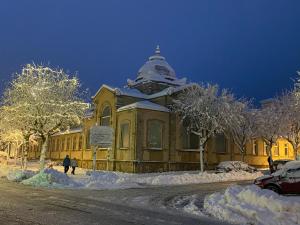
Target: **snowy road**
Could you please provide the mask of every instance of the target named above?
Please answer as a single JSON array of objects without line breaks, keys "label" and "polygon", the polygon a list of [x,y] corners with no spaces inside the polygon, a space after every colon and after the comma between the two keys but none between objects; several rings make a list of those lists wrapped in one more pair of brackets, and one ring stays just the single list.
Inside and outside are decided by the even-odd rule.
[{"label": "snowy road", "polygon": [[[204,197],[207,194],[222,190],[231,185],[237,182],[230,182],[180,186],[143,188],[137,189],[92,191],[90,190],[72,190],[50,189],[34,188],[10,182],[4,179],[0,179],[0,224],[7,225],[17,224],[28,225],[37,224],[41,225],[80,224],[85,225],[99,224],[103,225],[148,224],[168,224],[172,225],[181,224],[226,224],[207,217],[192,216],[174,208],[182,207],[179,205],[174,206],[174,200],[189,195],[197,194]],[[248,182],[238,182],[240,185]]]}]

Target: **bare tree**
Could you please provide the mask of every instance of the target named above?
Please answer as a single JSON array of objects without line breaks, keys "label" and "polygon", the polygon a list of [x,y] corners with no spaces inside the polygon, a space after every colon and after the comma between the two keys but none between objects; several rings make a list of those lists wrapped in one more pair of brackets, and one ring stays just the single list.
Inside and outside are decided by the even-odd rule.
[{"label": "bare tree", "polygon": [[282,109],[285,113],[284,114],[284,118],[282,122],[281,134],[293,147],[295,159],[297,159],[298,151],[298,150],[300,146],[300,97],[295,89],[294,91],[287,92],[282,95],[279,100],[280,100],[281,105]]},{"label": "bare tree", "polygon": [[16,124],[30,136],[33,134],[41,138],[42,146],[40,161],[40,169],[43,170],[45,165],[45,158],[48,147],[48,140],[51,135],[70,126],[75,126],[79,124],[84,113],[88,106],[83,100],[80,90],[80,84],[77,77],[71,77],[62,70],[54,69],[48,67],[38,66],[29,64],[23,68],[21,73],[16,75],[16,76],[4,93],[3,104],[4,109],[10,117],[6,119]]},{"label": "bare tree", "polygon": [[217,85],[212,85],[208,84],[207,86],[196,85],[188,88],[183,91],[174,102],[173,107],[173,111],[179,115],[184,126],[191,132],[199,136],[200,164],[200,169],[202,173],[204,170],[204,164],[203,153],[207,142],[209,138],[218,133],[223,133],[227,127],[225,125],[228,120],[230,109],[230,103],[234,97],[227,91],[223,89],[220,93]]},{"label": "bare tree", "polygon": [[240,152],[242,157],[242,161],[244,161],[244,159],[246,152],[246,146],[249,141],[254,137],[255,133],[255,110],[251,108],[251,103],[247,100],[243,99],[241,100],[237,100],[231,104],[231,115],[227,125],[227,129],[235,144],[238,148]]},{"label": "bare tree", "polygon": [[267,146],[267,153],[272,159],[272,152],[271,150],[273,146],[281,135],[282,134],[284,117],[286,112],[283,108],[279,97],[276,97],[269,101],[267,104],[263,105],[261,109],[257,111],[255,119],[256,127],[257,128],[256,135],[257,137],[261,137],[265,142]]}]

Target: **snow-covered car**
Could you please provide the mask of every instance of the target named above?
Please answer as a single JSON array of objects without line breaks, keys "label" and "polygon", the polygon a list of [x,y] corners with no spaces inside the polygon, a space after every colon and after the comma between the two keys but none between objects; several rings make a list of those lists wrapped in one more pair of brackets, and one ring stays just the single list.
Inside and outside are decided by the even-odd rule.
[{"label": "snow-covered car", "polygon": [[270,175],[263,176],[256,179],[255,178],[254,184],[264,189],[268,189],[278,193],[281,194],[300,194],[300,161],[290,161],[292,162],[287,162],[282,168],[275,172]]},{"label": "snow-covered car", "polygon": [[235,171],[244,171],[252,173],[257,171],[257,169],[256,168],[251,166],[244,162],[240,161],[224,161],[220,163],[219,163],[217,167],[216,166],[216,171],[217,173],[221,173]]},{"label": "snow-covered car", "polygon": [[274,170],[276,171],[280,169],[288,162],[292,161],[293,160],[286,159],[283,159],[279,160],[274,160],[273,163]]}]

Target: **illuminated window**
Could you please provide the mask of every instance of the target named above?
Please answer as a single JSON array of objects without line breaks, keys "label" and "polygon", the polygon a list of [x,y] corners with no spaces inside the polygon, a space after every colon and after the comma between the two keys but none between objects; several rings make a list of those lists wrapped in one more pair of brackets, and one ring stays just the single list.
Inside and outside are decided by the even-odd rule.
[{"label": "illuminated window", "polygon": [[252,145],[252,154],[254,155],[258,155],[258,144],[257,140],[253,140]]},{"label": "illuminated window", "polygon": [[110,106],[107,106],[103,109],[100,120],[100,124],[103,126],[110,126],[111,114],[111,110]]},{"label": "illuminated window", "polygon": [[273,147],[274,151],[274,156],[279,156],[279,147],[277,143],[274,143]]},{"label": "illuminated window", "polygon": [[129,137],[130,139],[129,131],[130,127],[128,122],[121,124],[120,131],[120,148],[129,148]]},{"label": "illuminated window", "polygon": [[263,155],[267,155],[268,149],[267,151],[268,147],[268,146],[266,142],[264,142]]},{"label": "illuminated window", "polygon": [[163,129],[163,124],[161,121],[157,120],[149,120],[147,125],[147,147],[151,149],[162,149],[163,145],[162,141]]},{"label": "illuminated window", "polygon": [[285,142],[284,147],[285,156],[288,156],[289,154],[289,150],[287,142],[286,144]]}]

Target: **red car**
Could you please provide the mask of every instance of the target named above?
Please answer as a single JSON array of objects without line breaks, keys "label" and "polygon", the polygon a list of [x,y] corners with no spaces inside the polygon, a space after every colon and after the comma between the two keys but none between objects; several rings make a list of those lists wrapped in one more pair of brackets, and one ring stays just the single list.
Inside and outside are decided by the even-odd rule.
[{"label": "red car", "polygon": [[287,163],[281,168],[281,169],[275,172],[270,175],[263,176],[258,178],[254,181],[254,185],[255,184],[262,188],[271,190],[280,194],[300,194],[300,161],[292,161]]}]

